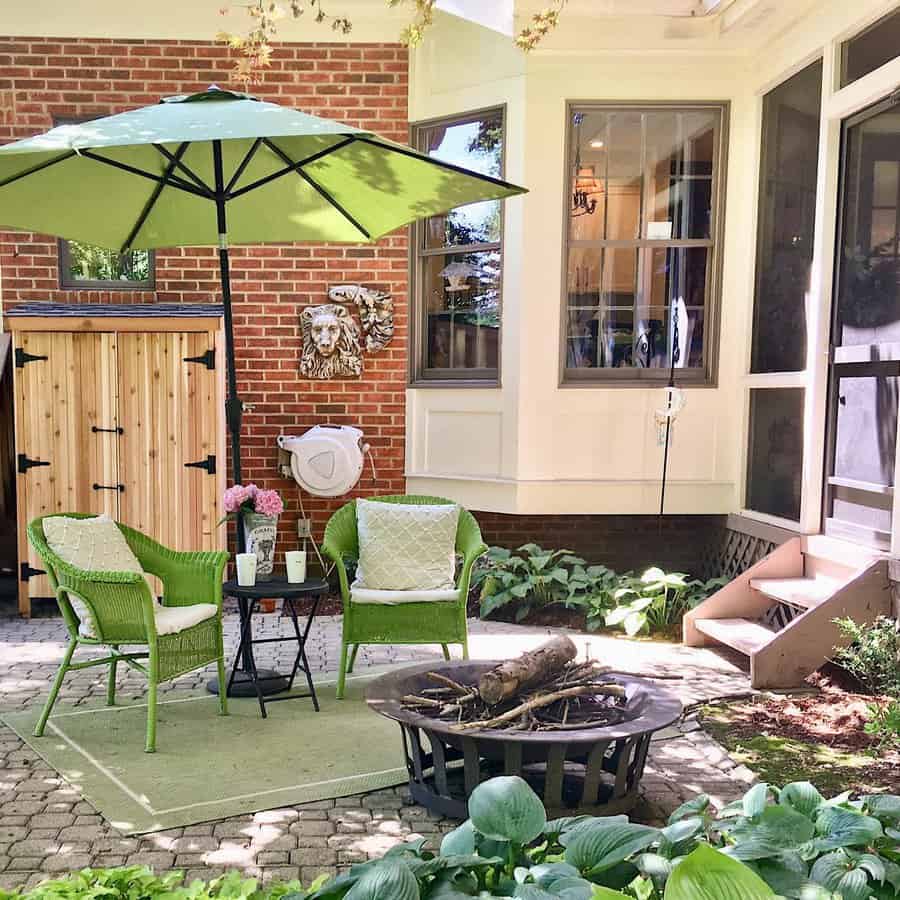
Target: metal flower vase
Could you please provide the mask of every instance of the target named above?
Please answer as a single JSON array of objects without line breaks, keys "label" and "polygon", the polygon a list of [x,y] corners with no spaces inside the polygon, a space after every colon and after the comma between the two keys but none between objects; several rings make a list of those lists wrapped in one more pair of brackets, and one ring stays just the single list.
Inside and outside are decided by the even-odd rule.
[{"label": "metal flower vase", "polygon": [[277,517],[266,516],[255,512],[244,512],[242,518],[247,552],[255,553],[257,557],[257,581],[267,581],[271,579],[274,566],[274,555],[277,533]]}]

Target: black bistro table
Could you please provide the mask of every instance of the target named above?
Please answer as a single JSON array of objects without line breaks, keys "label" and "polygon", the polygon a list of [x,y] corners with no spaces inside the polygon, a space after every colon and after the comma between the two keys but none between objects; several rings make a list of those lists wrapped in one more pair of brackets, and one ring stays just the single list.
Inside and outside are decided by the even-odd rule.
[{"label": "black bistro table", "polygon": [[[316,713],[319,707],[305,650],[305,646],[321,597],[329,592],[328,582],[322,578],[309,579],[301,583],[289,583],[285,575],[273,575],[269,580],[257,582],[255,586],[240,586],[234,578],[223,584],[223,595],[237,598],[240,615],[240,641],[227,686],[228,696],[257,696],[262,717],[267,718],[266,703],[292,699],[311,698]],[[286,637],[252,638],[253,613],[258,611],[260,600],[280,597],[292,621],[294,634]],[[257,668],[253,652],[254,645],[289,641],[296,642],[298,647],[291,673],[287,675]],[[297,601],[309,597],[313,600],[302,630],[298,618]],[[309,693],[282,693],[291,692],[298,669],[304,671]]]}]

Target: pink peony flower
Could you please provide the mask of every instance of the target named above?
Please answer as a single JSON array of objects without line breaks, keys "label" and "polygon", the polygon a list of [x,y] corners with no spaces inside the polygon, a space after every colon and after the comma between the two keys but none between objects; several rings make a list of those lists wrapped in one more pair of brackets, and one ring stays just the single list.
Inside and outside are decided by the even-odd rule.
[{"label": "pink peony flower", "polygon": [[277,491],[273,490],[257,490],[254,500],[255,510],[259,514],[271,517],[277,517],[283,512],[284,506],[282,501]]},{"label": "pink peony flower", "polygon": [[[242,505],[253,497],[256,492],[256,486],[233,485],[224,492],[223,499],[223,503],[226,513],[236,513]],[[251,492],[251,486],[254,490]]]}]

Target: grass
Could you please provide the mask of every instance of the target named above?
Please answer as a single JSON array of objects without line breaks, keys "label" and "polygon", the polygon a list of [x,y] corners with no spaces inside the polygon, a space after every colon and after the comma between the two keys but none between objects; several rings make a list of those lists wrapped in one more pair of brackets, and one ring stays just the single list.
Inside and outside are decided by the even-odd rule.
[{"label": "grass", "polygon": [[737,717],[728,706],[705,706],[701,711],[702,725],[716,740],[726,748],[733,759],[757,773],[761,781],[778,785],[796,781],[812,781],[825,796],[836,795],[849,788],[864,789],[883,789],[872,755],[835,749],[826,745],[771,735],[758,734],[752,737],[740,733],[741,728],[735,728]]}]

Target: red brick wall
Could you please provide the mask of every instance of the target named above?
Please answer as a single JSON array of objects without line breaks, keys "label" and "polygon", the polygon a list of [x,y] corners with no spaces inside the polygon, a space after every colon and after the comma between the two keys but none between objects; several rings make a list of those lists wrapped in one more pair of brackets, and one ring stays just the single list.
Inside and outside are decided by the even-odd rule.
[{"label": "red brick wall", "polygon": [[570,549],[593,564],[602,564],[620,573],[630,570],[641,571],[653,565],[698,576],[706,572],[710,545],[721,533],[724,523],[723,516],[667,515],[662,518],[650,515],[512,515],[489,512],[474,512],[487,544],[514,548],[533,541],[547,549]]},{"label": "red brick wall", "polygon": [[[358,493],[403,492],[407,319],[407,238],[402,230],[372,246],[266,245],[232,250],[232,277],[240,393],[254,408],[246,414],[244,428],[244,480],[282,490],[288,509],[281,531],[282,542],[295,539],[299,488],[275,474],[275,437],[281,432],[298,433],[319,422],[362,426],[373,449],[379,477],[375,486],[368,463]],[[203,90],[211,83],[229,87],[234,56],[223,46],[199,42],[0,38],[0,144],[51,128],[53,117],[101,116],[156,102],[160,96]],[[407,139],[407,51],[395,44],[291,44],[276,46],[272,66],[252,92],[261,98],[340,120],[404,143]],[[59,288],[57,242],[45,236],[0,231],[0,264],[3,308],[25,299],[80,303],[219,302],[218,264],[212,248],[189,248],[157,252],[155,291],[64,291]],[[363,378],[313,382],[300,377],[298,367],[300,349],[299,312],[306,305],[324,303],[328,286],[344,282],[361,282],[394,293],[396,333],[387,350],[366,357]],[[303,501],[319,527],[336,504],[307,497]]]}]

